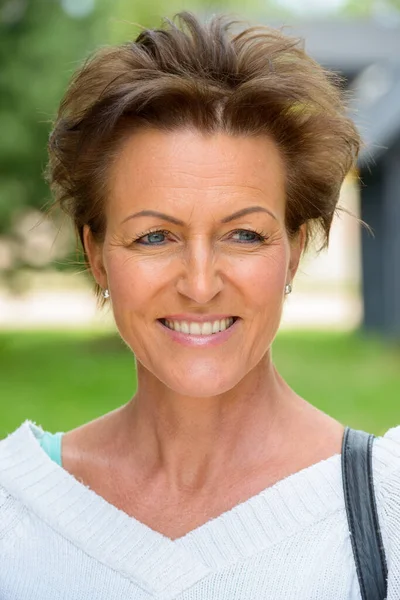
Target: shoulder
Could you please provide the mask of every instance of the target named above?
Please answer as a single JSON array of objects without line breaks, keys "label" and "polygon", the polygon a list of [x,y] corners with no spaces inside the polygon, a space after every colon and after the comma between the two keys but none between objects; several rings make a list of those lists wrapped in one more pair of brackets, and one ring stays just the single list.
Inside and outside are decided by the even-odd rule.
[{"label": "shoulder", "polygon": [[3,543],[10,535],[14,535],[19,524],[22,520],[26,511],[25,507],[15,498],[0,484],[0,548]]},{"label": "shoulder", "polygon": [[7,467],[6,462],[11,450],[11,444],[12,438],[16,432],[14,432],[5,438],[0,440],[0,553],[4,543],[9,541],[11,535],[15,535],[17,529],[26,511],[26,510],[19,500],[9,491],[6,481]]},{"label": "shoulder", "polygon": [[400,426],[397,426],[390,429],[382,436],[376,438],[374,442],[373,453],[373,469],[374,481],[380,484],[384,484],[385,482],[391,483],[394,475],[400,471]]},{"label": "shoulder", "polygon": [[[7,537],[11,534],[15,534],[18,525],[21,521],[26,513],[27,509],[14,492],[9,484],[15,469],[14,463],[23,460],[24,442],[29,421],[25,421],[14,431],[10,433],[4,438],[0,440],[0,546]],[[17,478],[20,474],[18,471],[15,474]]]},{"label": "shoulder", "polygon": [[389,568],[389,582],[394,579],[400,579],[400,425],[391,429],[381,437],[375,438],[373,450],[373,474],[375,494],[380,526]]}]

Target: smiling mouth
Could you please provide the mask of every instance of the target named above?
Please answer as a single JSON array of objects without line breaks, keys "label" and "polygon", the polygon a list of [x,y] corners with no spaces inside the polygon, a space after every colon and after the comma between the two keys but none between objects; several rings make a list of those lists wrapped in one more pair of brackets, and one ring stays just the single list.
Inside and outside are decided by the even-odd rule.
[{"label": "smiling mouth", "polygon": [[173,321],[165,319],[158,319],[165,327],[169,329],[185,335],[204,336],[214,335],[222,332],[228,329],[237,321],[239,317],[228,317],[228,318],[215,321],[201,323],[197,322],[177,321]]}]

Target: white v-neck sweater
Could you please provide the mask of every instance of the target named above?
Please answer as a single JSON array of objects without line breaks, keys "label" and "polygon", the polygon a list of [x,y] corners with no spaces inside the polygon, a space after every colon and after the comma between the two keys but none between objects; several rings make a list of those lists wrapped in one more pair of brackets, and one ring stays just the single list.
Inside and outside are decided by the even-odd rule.
[{"label": "white v-neck sweater", "polygon": [[[281,600],[359,600],[360,595],[350,541],[343,497],[340,454],[336,454],[279,482],[176,540],[171,540],[118,509],[77,480],[51,459],[41,447],[33,432],[34,423],[26,421],[0,443],[0,600],[7,600]],[[373,455],[373,468],[378,509],[389,569],[388,600],[400,600],[400,426],[375,441]]]}]

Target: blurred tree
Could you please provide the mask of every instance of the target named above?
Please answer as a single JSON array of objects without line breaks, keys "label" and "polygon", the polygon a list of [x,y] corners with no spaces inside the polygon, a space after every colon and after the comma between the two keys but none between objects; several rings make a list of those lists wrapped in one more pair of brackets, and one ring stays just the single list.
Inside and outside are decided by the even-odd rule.
[{"label": "blurred tree", "polygon": [[378,17],[389,18],[394,17],[398,14],[400,14],[400,0],[348,0],[344,5],[343,10],[344,14],[356,17]]},{"label": "blurred tree", "polygon": [[0,0],[0,128],[1,132],[0,155],[0,233],[3,250],[6,243],[8,248],[8,264],[3,265],[7,274],[22,266],[34,266],[38,263],[24,251],[19,222],[25,215],[27,207],[41,209],[49,199],[49,193],[44,183],[42,174],[46,161],[46,146],[51,120],[54,116],[57,104],[67,81],[79,62],[100,39],[98,23],[101,12],[100,7],[94,10],[94,0]]},{"label": "blurred tree", "polygon": [[242,0],[170,0],[166,9],[159,0],[136,0],[133,4],[132,0],[114,0],[113,7],[110,13],[112,17],[109,21],[108,39],[113,42],[118,42],[130,39],[138,33],[141,26],[148,27],[158,27],[163,17],[171,18],[178,12],[184,10],[194,12],[198,15],[206,17],[211,14],[222,12],[244,20],[261,15],[267,20],[276,17],[289,16],[292,12],[279,4],[279,0],[247,0],[245,7]]}]

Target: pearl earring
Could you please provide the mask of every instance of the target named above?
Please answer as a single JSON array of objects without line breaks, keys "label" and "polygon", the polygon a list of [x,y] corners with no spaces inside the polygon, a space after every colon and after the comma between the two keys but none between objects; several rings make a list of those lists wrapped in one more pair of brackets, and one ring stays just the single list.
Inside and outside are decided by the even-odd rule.
[{"label": "pearl earring", "polygon": [[292,286],[289,282],[287,285],[286,283],[285,289],[285,293],[286,295],[291,293],[292,291]]},{"label": "pearl earring", "polygon": [[109,291],[110,290],[106,289],[102,291],[102,294],[103,298],[108,299],[110,296]]}]

